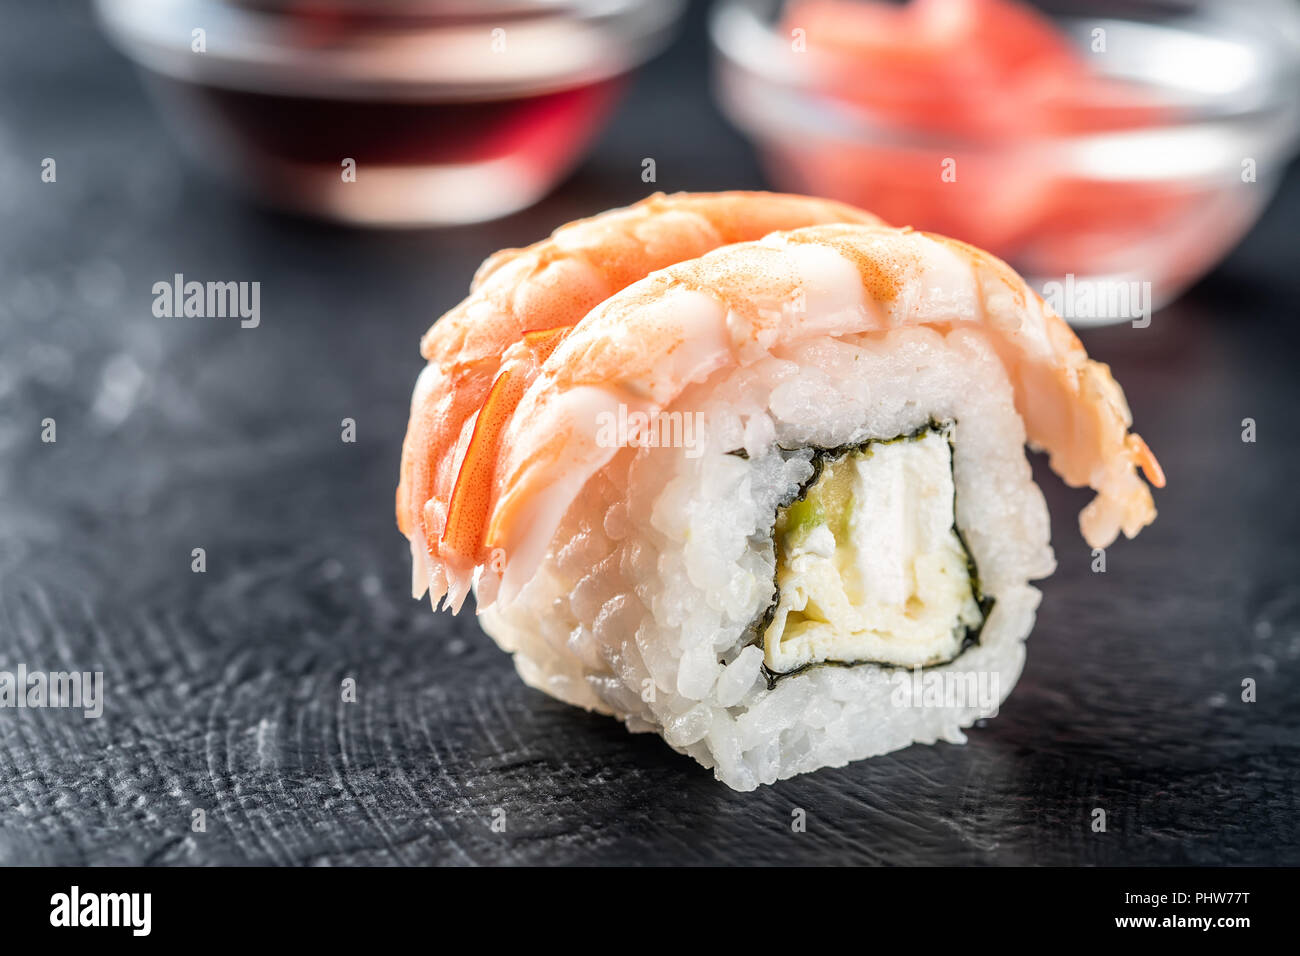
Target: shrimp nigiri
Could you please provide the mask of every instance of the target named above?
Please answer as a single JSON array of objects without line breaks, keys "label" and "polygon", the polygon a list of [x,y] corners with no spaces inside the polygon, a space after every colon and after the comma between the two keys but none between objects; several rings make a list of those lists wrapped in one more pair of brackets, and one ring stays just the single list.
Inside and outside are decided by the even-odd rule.
[{"label": "shrimp nigiri", "polygon": [[[1006,264],[974,247],[941,236],[885,225],[864,212],[786,197],[727,193],[702,199],[730,217],[693,241],[697,256],[680,256],[689,227],[673,224],[674,252],[634,253],[664,226],[649,206],[579,224],[588,244],[575,264],[559,241],[487,262],[470,299],[424,343],[430,365],[416,390],[398,497],[399,523],[411,538],[417,577],[458,606],[472,574],[483,628],[511,654],[524,681],[573,704],[622,717],[631,729],[656,731],[738,790],[922,741],[963,740],[962,728],[994,712],[1017,678],[1039,594],[1029,583],[1054,569],[1045,504],[1025,458],[1025,444],[1042,450],[1064,482],[1098,492],[1080,516],[1081,533],[1092,548],[1135,535],[1156,517],[1151,489],[1165,480],[1107,366],[1091,360],[1070,328]],[[914,698],[923,676],[953,675],[961,667],[973,675],[970,696],[941,703]],[[820,219],[747,240],[732,238],[777,219],[774,202],[786,217]],[[576,275],[571,286],[537,281],[555,261]],[[603,226],[614,225],[608,268],[597,268]],[[693,197],[655,199],[682,211]],[[489,316],[480,330],[470,313]]]}]

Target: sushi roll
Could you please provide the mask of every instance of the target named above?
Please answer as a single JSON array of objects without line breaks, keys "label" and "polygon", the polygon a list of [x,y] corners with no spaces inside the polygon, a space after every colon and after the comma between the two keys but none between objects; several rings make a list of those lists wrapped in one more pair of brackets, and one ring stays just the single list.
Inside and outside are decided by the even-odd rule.
[{"label": "sushi roll", "polygon": [[738,791],[922,742],[964,741],[963,728],[995,713],[1019,675],[1040,594],[1030,583],[1054,571],[1046,504],[1032,477],[1024,446],[1044,450],[1063,481],[1098,492],[1079,518],[1083,537],[1094,548],[1137,533],[1156,516],[1150,488],[1165,483],[1158,462],[1131,425],[1123,394],[1106,367],[1089,359],[1073,333],[1007,265],[977,249],[944,237],[888,227],[866,213],[817,200],[749,193],[664,197],[563,228],[548,242],[487,261],[468,300],[435,325],[422,343],[429,363],[415,388],[397,498],[398,523],[411,542],[415,593],[457,609],[472,586],[483,628],[513,659],[524,682],[564,701],[623,720],[632,731],[653,731]]}]

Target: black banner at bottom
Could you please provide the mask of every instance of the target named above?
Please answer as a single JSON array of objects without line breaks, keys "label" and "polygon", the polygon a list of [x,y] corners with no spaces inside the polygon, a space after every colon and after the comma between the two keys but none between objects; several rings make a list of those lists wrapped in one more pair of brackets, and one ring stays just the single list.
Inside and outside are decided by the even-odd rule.
[{"label": "black banner at bottom", "polygon": [[[374,942],[377,935],[427,934],[454,922],[458,932],[485,932],[493,942],[512,928],[531,933],[569,921],[590,941],[605,922],[615,938],[688,934],[694,944],[702,934],[726,936],[739,926],[750,929],[816,917],[842,922],[847,918],[992,941],[1008,933],[1053,932],[1070,941],[1102,938],[1184,942],[1195,935],[1227,944],[1261,931],[1270,936],[1292,927],[1297,917],[1289,889],[1295,871],[1256,869],[896,869],[840,874],[626,870],[615,874],[599,870],[414,872],[388,869],[9,869],[0,872],[4,887],[6,940],[76,934],[79,944],[98,936],[123,942],[152,939],[214,945],[255,941],[260,945],[283,938],[298,947],[317,942],[331,947],[351,939]],[[668,932],[665,924],[679,921],[678,931]]]}]

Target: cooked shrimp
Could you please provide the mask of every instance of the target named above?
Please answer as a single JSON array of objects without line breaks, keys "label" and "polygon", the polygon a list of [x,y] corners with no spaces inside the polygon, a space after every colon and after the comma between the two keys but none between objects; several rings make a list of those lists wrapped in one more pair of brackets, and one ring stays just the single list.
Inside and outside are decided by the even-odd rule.
[{"label": "cooked shrimp", "polygon": [[483,536],[493,499],[500,438],[543,363],[588,311],[629,285],[662,268],[694,258],[723,245],[757,239],[773,231],[829,222],[880,223],[876,217],[841,203],[799,196],[749,192],[656,195],[629,207],[563,226],[548,239],[523,249],[504,250],[487,259],[474,278],[469,296],[434,324],[422,340],[421,351],[428,362],[415,387],[396,498],[397,525],[412,543],[413,591],[419,597],[428,586],[435,606],[445,594],[456,610],[468,592],[473,570],[488,557]]},{"label": "cooked shrimp", "polygon": [[1157,488],[1165,483],[1159,464],[1140,437],[1127,431],[1132,420],[1121,390],[1105,366],[1089,359],[1075,334],[1008,266],[985,252],[945,237],[883,226],[831,224],[811,226],[724,247],[649,275],[599,304],[544,358],[526,344],[515,348],[512,361],[540,363],[506,417],[489,408],[498,459],[474,477],[493,475],[491,488],[480,488],[484,552],[504,558],[486,565],[479,581],[479,607],[511,599],[539,567],[561,518],[589,480],[618,450],[598,443],[598,418],[619,408],[654,414],[670,405],[686,387],[727,368],[746,365],[806,338],[877,332],[916,324],[947,330],[964,323],[985,333],[1008,372],[1030,444],[1047,451],[1052,468],[1071,486],[1090,485],[1098,494],[1080,516],[1081,532],[1092,547],[1105,547],[1121,532],[1131,537],[1156,517],[1150,489],[1137,475],[1138,467]]}]

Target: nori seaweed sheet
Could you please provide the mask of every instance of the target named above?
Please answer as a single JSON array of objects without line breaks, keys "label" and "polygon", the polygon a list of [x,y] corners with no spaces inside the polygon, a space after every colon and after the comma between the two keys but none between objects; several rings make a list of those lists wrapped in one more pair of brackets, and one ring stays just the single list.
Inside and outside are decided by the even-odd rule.
[{"label": "nori seaweed sheet", "polygon": [[[869,439],[863,442],[828,448],[813,448],[813,473],[788,500],[778,504],[778,511],[804,499],[821,477],[826,463],[836,461],[850,454],[863,451],[870,446],[917,439],[930,432],[945,434],[950,448],[950,468],[953,467],[953,443],[951,429],[955,422],[930,419],[928,423],[910,432],[888,439]],[[995,603],[995,599],[983,593],[976,561],[956,521],[956,489],[954,481],[954,530],[966,556],[968,573],[974,597],[981,611],[981,621],[977,627],[967,627],[960,648],[951,659],[927,666],[940,667],[953,663],[969,648],[978,644],[981,631]],[[846,667],[872,665],[891,670],[910,669],[883,661],[842,661],[828,660],[808,663],[785,673],[772,671],[764,661],[761,667],[768,689],[774,689],[780,680],[800,674],[812,668],[829,666]],[[762,647],[764,633],[770,625],[779,602],[780,592],[774,572],[772,600],[747,630],[754,636],[748,643]],[[776,526],[774,522],[772,537],[775,551]],[[732,453],[748,458],[742,451]],[[792,452],[802,449],[788,449]]]}]

